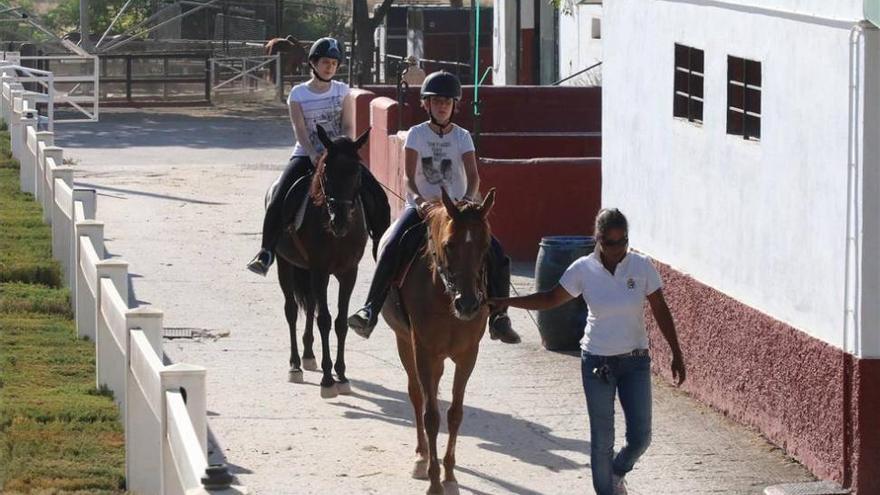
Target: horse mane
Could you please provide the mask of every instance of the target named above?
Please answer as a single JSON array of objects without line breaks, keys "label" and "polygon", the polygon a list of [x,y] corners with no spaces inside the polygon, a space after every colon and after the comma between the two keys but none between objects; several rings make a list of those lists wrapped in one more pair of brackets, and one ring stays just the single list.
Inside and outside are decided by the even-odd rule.
[{"label": "horse mane", "polygon": [[[430,251],[431,245],[440,246],[451,234],[450,230],[452,221],[442,201],[433,201],[425,219],[429,243],[425,244],[423,256],[427,259],[430,270],[436,274],[437,264],[447,264],[447,259],[445,251],[441,249],[436,249],[432,257]],[[483,224],[487,223],[482,217],[479,203],[466,201],[458,203],[461,215],[466,220],[475,220]]]}]

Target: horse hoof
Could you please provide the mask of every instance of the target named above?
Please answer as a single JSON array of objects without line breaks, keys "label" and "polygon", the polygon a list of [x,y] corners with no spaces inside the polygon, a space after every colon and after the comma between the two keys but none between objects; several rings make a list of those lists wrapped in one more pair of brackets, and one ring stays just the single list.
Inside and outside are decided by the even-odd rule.
[{"label": "horse hoof", "polygon": [[304,383],[304,378],[303,371],[299,369],[291,369],[288,373],[288,381],[292,383],[296,383],[300,384]]},{"label": "horse hoof", "polygon": [[343,395],[347,395],[351,394],[352,390],[350,382],[346,381],[347,382],[337,382],[336,386],[338,394]]},{"label": "horse hoof", "polygon": [[431,487],[427,490],[426,494],[429,495],[445,495],[445,490],[442,485],[438,482],[436,485],[432,482]]},{"label": "horse hoof", "polygon": [[321,386],[321,397],[324,399],[329,399],[337,397],[338,393],[336,385],[335,384],[327,387]]},{"label": "horse hoof", "polygon": [[447,480],[443,482],[444,490],[444,495],[460,495],[460,491],[458,483],[456,480]]},{"label": "horse hoof", "polygon": [[302,360],[303,368],[306,370],[310,371],[314,371],[318,370],[318,367],[317,362],[315,358],[305,358]]},{"label": "horse hoof", "polygon": [[426,480],[429,478],[428,471],[429,464],[428,460],[424,459],[419,459],[414,462],[412,473],[412,479],[422,480]]}]

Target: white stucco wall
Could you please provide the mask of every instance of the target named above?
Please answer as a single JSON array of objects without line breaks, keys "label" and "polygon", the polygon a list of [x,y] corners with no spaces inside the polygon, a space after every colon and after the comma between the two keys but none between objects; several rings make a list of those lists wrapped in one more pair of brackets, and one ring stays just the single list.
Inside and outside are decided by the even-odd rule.
[{"label": "white stucco wall", "polygon": [[[584,5],[573,3],[570,13],[559,12],[559,71],[558,78],[562,79],[602,60],[602,8],[601,4],[588,4]],[[576,76],[562,85],[594,85],[601,80],[601,66],[582,76]],[[598,33],[599,39],[594,39],[594,20],[598,21]]]},{"label": "white stucco wall", "polygon": [[[828,23],[705,5],[702,1],[639,0],[610,2],[604,4],[603,52],[603,205],[620,207],[630,218],[633,246],[754,308],[828,343],[861,355],[879,354],[880,349],[860,348],[854,342],[870,342],[848,325],[851,335],[844,337],[847,196],[850,116],[849,108],[850,28],[846,23]],[[726,134],[727,55],[762,61],[762,105],[761,142],[750,142]],[[704,125],[700,126],[672,117],[675,42],[705,50]],[[821,10],[823,2],[767,1],[763,4],[794,4]],[[873,228],[878,216],[861,210],[860,217]],[[866,258],[876,254],[876,244],[861,246]],[[876,168],[876,155],[863,162]],[[863,128],[860,113],[853,127]],[[875,334],[877,329],[863,328],[863,333]],[[873,146],[858,152],[874,154]],[[861,295],[866,302],[877,293]],[[877,55],[876,40],[870,48]]]}]

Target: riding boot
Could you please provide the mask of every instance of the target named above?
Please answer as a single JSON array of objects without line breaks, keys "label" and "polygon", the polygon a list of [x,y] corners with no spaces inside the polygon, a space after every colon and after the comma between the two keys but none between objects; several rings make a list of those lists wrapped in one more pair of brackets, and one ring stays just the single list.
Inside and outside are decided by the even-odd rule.
[{"label": "riding boot", "polygon": [[311,183],[311,173],[297,179],[286,193],[280,190],[275,192],[276,196],[271,202],[267,209],[263,235],[263,245],[255,257],[247,264],[247,268],[254,273],[265,276],[274,261],[274,249],[283,232],[283,228],[294,218],[298,210],[303,204]]},{"label": "riding boot", "polygon": [[[510,297],[510,259],[494,248],[489,257],[488,292],[490,297],[496,298],[501,297]],[[489,323],[489,332],[492,340],[500,340],[504,343],[516,344],[521,342],[521,338],[512,327],[510,319],[505,310],[494,310],[490,316]]]},{"label": "riding boot", "polygon": [[390,245],[385,248],[379,257],[373,277],[365,306],[349,317],[348,324],[359,336],[368,339],[376,325],[393,279],[400,269],[416,256],[425,238],[425,226],[421,223],[407,230],[397,244],[397,249],[391,249]]}]

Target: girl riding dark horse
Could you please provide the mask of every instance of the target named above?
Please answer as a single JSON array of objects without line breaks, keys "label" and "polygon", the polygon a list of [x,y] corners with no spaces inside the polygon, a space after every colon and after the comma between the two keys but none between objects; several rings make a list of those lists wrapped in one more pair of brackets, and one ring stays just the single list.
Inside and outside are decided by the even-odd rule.
[{"label": "girl riding dark horse", "polygon": [[[358,265],[364,251],[368,235],[364,204],[366,196],[375,199],[377,188],[385,203],[374,205],[375,209],[383,211],[384,225],[373,225],[374,230],[384,232],[390,222],[390,208],[381,188],[359,159],[358,149],[367,141],[369,130],[354,141],[347,137],[330,138],[322,127],[317,126],[318,136],[326,150],[311,177],[302,179],[310,181],[309,193],[301,226],[286,224],[284,234],[274,248],[278,258],[279,282],[285,297],[285,313],[289,326],[291,346],[289,381],[302,382],[303,375],[296,337],[296,322],[299,308],[303,308],[307,319],[303,342],[304,348],[303,357],[307,365],[314,362],[312,328],[314,315],[317,310],[317,322],[322,341],[322,368],[321,397],[328,398],[350,391],[344,356],[349,301],[357,277]],[[327,299],[327,288],[331,274],[339,281],[338,312],[335,325],[337,340],[337,354],[335,368],[338,384],[332,374],[334,367],[330,354],[329,340],[331,320]],[[293,218],[299,204],[284,203],[283,208],[285,218]],[[373,191],[370,195],[365,195],[364,190]]]}]

